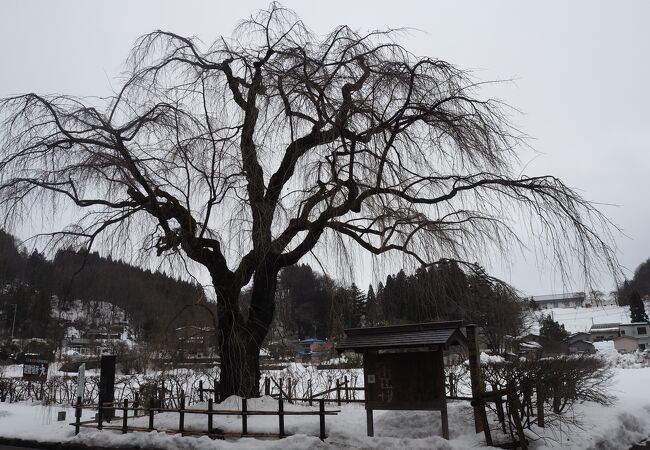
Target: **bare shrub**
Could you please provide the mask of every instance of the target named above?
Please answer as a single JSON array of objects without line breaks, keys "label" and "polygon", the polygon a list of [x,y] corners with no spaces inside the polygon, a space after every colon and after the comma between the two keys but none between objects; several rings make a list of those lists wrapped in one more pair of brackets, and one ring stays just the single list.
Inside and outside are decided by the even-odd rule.
[{"label": "bare shrub", "polygon": [[540,425],[537,410],[539,402],[543,403],[545,426],[553,428],[562,425],[581,426],[580,416],[574,413],[575,404],[589,401],[604,405],[610,405],[615,398],[607,392],[613,374],[606,362],[599,358],[588,356],[563,356],[536,360],[526,360],[491,362],[482,365],[482,374],[484,382],[494,391],[501,389],[509,389],[519,400],[515,406],[510,401],[505,404],[508,412],[503,412],[502,405],[498,402],[486,405],[496,413],[503,431],[509,428],[511,435],[513,427],[512,419],[515,414],[524,428],[532,430],[534,425]]}]

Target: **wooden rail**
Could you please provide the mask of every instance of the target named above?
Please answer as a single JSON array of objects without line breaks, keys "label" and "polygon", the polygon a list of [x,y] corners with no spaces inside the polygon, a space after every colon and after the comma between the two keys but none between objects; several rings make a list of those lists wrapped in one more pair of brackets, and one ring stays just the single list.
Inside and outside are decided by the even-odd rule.
[{"label": "wooden rail", "polygon": [[[323,400],[331,403],[336,402],[339,407],[343,403],[365,403],[364,399],[351,398],[350,392],[364,391],[364,387],[350,387],[348,379],[346,375],[342,381],[337,378],[335,387],[317,393],[313,393],[311,379],[308,380],[307,397],[290,397],[291,388],[290,379],[288,384],[287,393],[283,388],[283,381],[281,378],[278,383],[274,378],[266,377],[264,383],[264,395],[271,396],[276,398],[280,395],[284,396],[292,404],[294,401],[307,402],[311,407],[315,401]],[[279,393],[271,393],[271,381],[279,389]],[[324,397],[335,392],[336,394],[335,398]]]},{"label": "wooden rail", "polygon": [[[233,437],[285,437],[284,416],[319,416],[319,437],[322,441],[326,438],[325,415],[336,415],[341,410],[325,410],[325,399],[319,399],[319,411],[285,411],[282,391],[278,398],[278,411],[260,410],[248,410],[247,399],[242,397],[241,409],[215,410],[213,399],[209,399],[207,409],[193,409],[185,408],[185,394],[181,391],[179,408],[156,407],[152,398],[148,407],[142,407],[137,404],[130,404],[128,399],[123,400],[122,404],[110,402],[99,404],[82,404],[80,396],[75,405],[75,422],[70,424],[75,427],[75,435],[79,433],[80,427],[90,427],[98,429],[120,430],[125,434],[130,431],[157,431],[185,435],[207,436],[220,438]],[[271,416],[278,415],[278,433],[252,432],[248,431],[248,416]],[[241,432],[229,432],[214,428],[213,419],[215,415],[226,415],[241,416]],[[154,422],[154,414],[161,412],[179,413],[179,420],[177,429],[168,429],[156,428]],[[185,414],[192,414],[207,415],[207,432],[185,429]],[[104,425],[103,411],[109,409],[120,410],[122,414],[121,419],[121,425]],[[148,414],[149,418],[148,427],[129,425],[128,419],[144,416]],[[98,411],[96,420],[81,421],[82,409],[94,409]],[[133,411],[133,415],[128,414]]]}]

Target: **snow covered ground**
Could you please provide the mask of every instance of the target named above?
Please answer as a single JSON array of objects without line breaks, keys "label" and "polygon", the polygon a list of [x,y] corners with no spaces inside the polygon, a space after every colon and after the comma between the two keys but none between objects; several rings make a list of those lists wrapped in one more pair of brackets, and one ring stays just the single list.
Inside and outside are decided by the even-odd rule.
[{"label": "snow covered ground", "polygon": [[[73,420],[74,412],[68,407],[66,422],[56,422],[56,413],[63,409],[34,403],[0,404],[0,436],[45,441],[64,441],[83,442],[91,446],[100,446],[122,444],[149,446],[165,449],[207,450],[212,449],[281,449],[285,450],[313,448],[450,449],[454,450],[483,447],[482,435],[474,434],[471,408],[468,402],[451,402],[449,406],[450,442],[441,438],[440,419],[438,412],[375,411],[375,438],[366,437],[366,417],[363,405],[356,404],[342,405],[340,414],[326,417],[327,439],[322,443],[318,438],[318,416],[287,416],[285,420],[287,432],[295,435],[281,440],[265,440],[249,438],[237,440],[215,441],[205,438],[184,437],[155,432],[151,433],[138,432],[122,435],[118,432],[106,430],[100,432],[84,428],[78,437],[73,436],[73,427],[67,424]],[[547,449],[556,448],[582,450],[627,449],[632,444],[650,436],[650,391],[647,387],[650,380],[650,368],[616,368],[611,392],[618,398],[610,408],[585,402],[574,411],[583,424],[580,429],[564,429],[545,440],[538,440],[531,445],[533,449]],[[277,431],[277,416],[254,416],[249,418],[248,431]],[[237,416],[215,416],[214,426],[233,431],[240,430],[241,418]],[[205,416],[187,414],[185,422],[187,430],[205,429],[207,425]],[[257,400],[249,400],[248,409],[277,409],[276,401],[267,397]],[[157,426],[176,426],[179,420],[176,413],[160,413],[155,418]],[[239,407],[239,398],[230,397],[219,408]],[[306,410],[307,406],[287,405],[287,410]],[[128,422],[146,425],[146,418]],[[92,411],[84,411],[84,420],[92,416]],[[335,405],[330,404],[326,409],[338,409]],[[201,408],[200,404],[191,408]]]},{"label": "snow covered ground", "polygon": [[[545,309],[535,312],[535,316],[539,318],[543,315],[551,315],[553,319],[559,323],[564,325],[566,330],[571,333],[585,331],[589,331],[593,323],[621,323],[625,324],[630,323],[630,313],[628,306],[605,305],[586,308],[582,307],[578,308],[557,308]],[[539,325],[535,323],[530,332],[539,333]]]},{"label": "snow covered ground", "polygon": [[[81,442],[91,446],[127,445],[171,449],[205,450],[210,449],[290,449],[324,448],[439,449],[452,450],[484,447],[483,436],[474,434],[472,410],[468,402],[449,402],[450,442],[441,438],[440,413],[419,411],[374,411],[375,437],[366,437],[366,416],[364,406],[358,404],[342,405],[340,414],[326,417],[327,438],[324,443],[318,439],[319,425],[318,416],[285,416],[286,432],[294,435],[281,440],[265,440],[249,438],[237,440],[214,441],[206,437],[198,438],[154,432],[137,432],[124,435],[117,431],[85,429],[75,438],[72,425],[74,414],[73,409],[24,402],[15,404],[0,403],[0,436],[42,441]],[[631,445],[650,436],[650,370],[647,359],[640,353],[622,355],[614,350],[612,342],[596,342],[597,352],[615,367],[611,391],[617,398],[614,404],[608,407],[590,403],[579,404],[573,412],[582,424],[579,428],[562,428],[552,434],[547,430],[536,430],[543,438],[533,442],[530,448],[539,450],[554,448],[584,450],[628,449]],[[570,332],[588,331],[592,323],[612,322],[629,323],[629,308],[610,305],[601,307],[546,310]],[[334,371],[316,371],[315,367],[291,364],[277,375],[295,380],[295,389],[302,393],[306,388],[297,380],[313,379],[321,389],[329,387],[342,375]],[[278,432],[278,416],[250,416],[248,423],[249,432]],[[215,416],[214,426],[230,431],[240,431],[241,416]],[[277,410],[277,402],[268,397],[248,401],[248,410]],[[203,430],[207,428],[206,416],[187,414],[185,421],[186,430]],[[159,413],[155,419],[156,426],[173,428],[178,426],[178,413]],[[240,409],[240,399],[233,396],[217,407],[223,409]],[[56,413],[65,409],[68,413],[66,422],[56,422]],[[356,384],[361,378],[359,371],[350,371],[351,384]],[[133,425],[147,426],[146,417],[128,421]],[[306,410],[307,406],[285,404],[287,410]],[[82,420],[90,419],[95,412],[85,410]],[[193,404],[191,408],[205,408],[200,404]],[[326,409],[339,409],[333,403]]]}]

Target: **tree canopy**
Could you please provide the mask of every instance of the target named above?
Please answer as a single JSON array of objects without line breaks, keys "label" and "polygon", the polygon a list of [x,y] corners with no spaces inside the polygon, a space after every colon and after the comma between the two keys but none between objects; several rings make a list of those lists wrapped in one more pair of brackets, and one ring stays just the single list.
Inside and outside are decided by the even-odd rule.
[{"label": "tree canopy", "polygon": [[[220,37],[207,48],[195,39],[159,30],[138,39],[127,62],[128,72],[122,87],[104,102],[57,95],[26,94],[1,100],[2,136],[0,142],[0,203],[7,225],[18,224],[44,206],[74,212],[62,216],[63,229],[46,230],[58,245],[71,239],[89,249],[100,238],[112,249],[139,249],[166,257],[184,256],[208,269],[218,298],[223,394],[256,392],[259,349],[272,320],[278,271],[315,252],[332,256],[334,247],[344,252],[352,245],[376,255],[401,255],[421,266],[454,259],[471,265],[491,250],[504,250],[521,241],[515,223],[525,223],[531,235],[544,240],[548,254],[562,267],[569,255],[576,256],[587,274],[595,263],[615,268],[615,259],[608,243],[609,222],[594,206],[554,176],[521,176],[516,157],[521,140],[501,101],[479,98],[479,82],[447,61],[414,55],[398,43],[394,31],[360,32],[343,24],[322,37],[315,34],[292,12],[274,3],[244,21],[231,37]],[[241,289],[252,282],[251,302],[241,312],[239,301]]]}]

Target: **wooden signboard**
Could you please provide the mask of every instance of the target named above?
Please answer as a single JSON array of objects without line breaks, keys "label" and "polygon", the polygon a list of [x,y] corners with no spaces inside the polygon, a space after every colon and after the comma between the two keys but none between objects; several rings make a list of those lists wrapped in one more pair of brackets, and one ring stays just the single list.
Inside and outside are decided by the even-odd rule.
[{"label": "wooden signboard", "polygon": [[30,381],[38,381],[42,382],[46,381],[48,372],[48,361],[44,359],[39,355],[25,357],[23,368],[23,379]]},{"label": "wooden signboard", "polygon": [[441,351],[413,351],[403,350],[396,352],[368,352],[364,354],[364,372],[366,408],[370,410],[439,410],[446,409],[443,356]]}]

